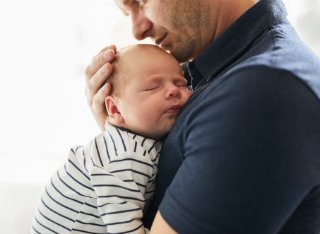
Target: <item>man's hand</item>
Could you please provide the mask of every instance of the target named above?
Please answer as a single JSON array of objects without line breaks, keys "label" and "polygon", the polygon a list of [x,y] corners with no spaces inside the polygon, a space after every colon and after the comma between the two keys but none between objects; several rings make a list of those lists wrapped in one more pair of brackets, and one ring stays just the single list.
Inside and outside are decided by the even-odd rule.
[{"label": "man's hand", "polygon": [[114,60],[116,52],[116,47],[113,45],[106,47],[99,52],[92,60],[90,65],[88,65],[85,71],[86,81],[86,93],[88,104],[100,129],[103,131],[105,130],[105,121],[107,117],[107,112],[105,106],[105,99],[111,92],[111,88],[109,84],[105,82],[108,78],[112,72],[112,66],[111,62]]}]

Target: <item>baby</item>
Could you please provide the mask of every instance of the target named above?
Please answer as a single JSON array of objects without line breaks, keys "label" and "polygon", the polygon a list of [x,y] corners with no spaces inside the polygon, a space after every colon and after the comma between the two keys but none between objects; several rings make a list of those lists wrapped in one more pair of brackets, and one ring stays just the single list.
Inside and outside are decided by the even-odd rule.
[{"label": "baby", "polygon": [[141,220],[144,212],[149,203],[155,189],[155,180],[161,144],[161,138],[169,132],[181,110],[188,100],[191,94],[189,90],[180,65],[171,55],[156,46],[139,44],[127,47],[119,51],[113,65],[113,75],[109,79],[112,89],[111,95],[106,98],[105,103],[108,114],[106,122],[106,131],[93,139],[88,145],[75,147],[70,150],[68,160],[53,176],[45,188],[33,221],[32,233],[109,233],[146,233]]}]

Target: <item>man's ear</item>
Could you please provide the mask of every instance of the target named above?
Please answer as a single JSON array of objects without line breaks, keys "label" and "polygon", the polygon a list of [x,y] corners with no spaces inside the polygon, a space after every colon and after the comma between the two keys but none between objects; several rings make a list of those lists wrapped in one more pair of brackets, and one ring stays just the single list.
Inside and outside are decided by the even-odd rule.
[{"label": "man's ear", "polygon": [[124,119],[121,114],[119,110],[118,109],[115,98],[112,96],[107,96],[105,100],[105,104],[109,118],[107,119],[111,122],[110,123],[114,124],[118,126],[124,124]]}]

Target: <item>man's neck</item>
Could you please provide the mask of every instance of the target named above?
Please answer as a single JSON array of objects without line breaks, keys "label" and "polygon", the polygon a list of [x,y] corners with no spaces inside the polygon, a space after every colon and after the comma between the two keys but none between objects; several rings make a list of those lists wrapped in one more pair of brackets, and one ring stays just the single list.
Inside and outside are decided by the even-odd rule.
[{"label": "man's neck", "polygon": [[214,29],[213,33],[211,37],[211,41],[215,40],[217,38],[228,28],[240,17],[248,10],[255,5],[258,1],[259,0],[240,0],[242,1],[236,0],[208,0],[210,9],[211,11],[211,15],[213,18],[211,22],[215,22],[215,25],[213,25]]}]

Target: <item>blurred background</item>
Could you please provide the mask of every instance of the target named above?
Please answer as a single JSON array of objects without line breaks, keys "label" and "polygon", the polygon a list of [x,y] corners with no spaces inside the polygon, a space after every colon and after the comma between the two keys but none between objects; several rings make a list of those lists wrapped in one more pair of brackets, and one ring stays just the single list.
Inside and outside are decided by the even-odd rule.
[{"label": "blurred background", "polygon": [[[98,128],[87,105],[84,90],[84,70],[93,56],[105,46],[114,43],[120,48],[128,44],[137,43],[132,37],[129,17],[124,17],[112,0],[10,0],[0,0],[0,106],[1,110],[0,121],[0,233],[11,234],[28,233],[32,215],[42,189],[45,183],[56,168],[64,162],[69,148],[75,145],[86,143],[99,132]],[[320,57],[320,0],[285,0],[290,20],[296,28],[302,38],[316,54]]]}]

